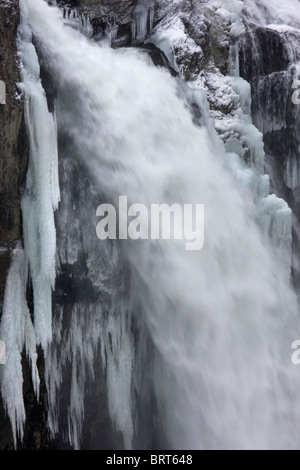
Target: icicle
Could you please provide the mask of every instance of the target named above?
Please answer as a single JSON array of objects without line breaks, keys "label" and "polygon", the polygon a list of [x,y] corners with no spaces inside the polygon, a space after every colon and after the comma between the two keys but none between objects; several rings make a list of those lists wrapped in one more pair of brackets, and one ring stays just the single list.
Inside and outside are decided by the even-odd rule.
[{"label": "icicle", "polygon": [[123,433],[125,449],[131,449],[134,430],[133,426],[132,411],[131,387],[134,357],[134,348],[130,336],[130,326],[127,325],[127,311],[121,311],[117,317],[113,311],[109,314],[107,322],[103,321],[103,327],[101,330],[101,342],[104,346],[105,350],[103,357],[107,375],[107,383],[110,415],[117,429]]},{"label": "icicle", "polygon": [[11,422],[15,447],[16,447],[18,436],[22,441],[25,419],[25,410],[23,398],[23,388],[22,355],[24,348],[31,364],[33,385],[37,398],[39,397],[39,377],[36,363],[37,359],[36,346],[36,338],[26,300],[26,289],[28,265],[26,257],[20,243],[13,253],[11,266],[8,273],[5,291],[2,317],[0,329],[0,336],[5,341],[6,347],[6,365],[1,369],[1,393],[5,407]]},{"label": "icicle", "polygon": [[[30,0],[32,11],[32,26],[37,36],[43,38],[45,55],[56,72],[63,96],[63,83],[75,91],[73,100],[62,105],[62,127],[72,140],[82,166],[86,165],[104,196],[114,204],[120,192],[128,194],[131,201],[176,201],[182,204],[204,202],[207,208],[205,249],[190,256],[182,244],[164,243],[160,240],[144,243],[124,242],[124,256],[136,283],[133,293],[127,287],[130,309],[115,300],[120,288],[118,275],[113,276],[114,289],[107,294],[112,304],[102,313],[103,303],[88,304],[81,302],[72,305],[69,330],[63,334],[58,320],[53,354],[47,356],[47,381],[52,398],[50,403],[57,405],[64,367],[68,363],[71,374],[71,401],[68,409],[69,437],[78,447],[82,423],[85,387],[88,365],[92,368],[96,348],[100,346],[103,364],[107,373],[109,412],[115,427],[122,432],[126,447],[131,447],[135,421],[133,367],[137,355],[147,347],[144,343],[136,345],[131,323],[134,313],[145,325],[155,352],[151,373],[166,432],[171,448],[224,447],[278,447],[278,436],[287,435],[288,446],[298,445],[299,411],[295,390],[299,389],[299,376],[284,348],[289,349],[297,312],[295,297],[268,242],[264,240],[254,220],[254,205],[246,191],[242,192],[223,165],[223,153],[213,149],[207,129],[195,126],[174,80],[163,71],[150,65],[134,51],[127,55],[110,49],[96,47],[62,24],[42,1]],[[248,116],[242,114],[248,105],[245,96],[234,95],[242,103],[228,129],[239,135],[231,144],[238,152],[243,146],[254,166],[248,169],[238,153],[232,154],[237,163],[235,171],[258,198],[267,196],[268,180],[253,164],[260,166],[261,136],[255,132]],[[101,266],[100,250],[93,252],[95,234],[80,237],[86,253],[89,279],[100,294],[106,293]],[[275,242],[289,234],[288,209],[276,199],[268,198],[272,209],[265,219],[266,228],[270,227],[276,205]],[[85,228],[88,202],[84,200],[84,210],[80,217],[80,227]],[[235,126],[240,117],[241,133],[235,132]],[[197,98],[204,101],[203,94]],[[295,409],[293,416],[288,412]]]},{"label": "icicle", "polygon": [[230,56],[229,71],[229,75],[237,77],[239,77],[240,73],[239,66],[239,41],[237,38],[232,45],[230,47]]},{"label": "icicle", "polygon": [[152,32],[154,23],[154,19],[155,11],[154,6],[153,4],[150,8],[150,14],[149,29],[150,35]]},{"label": "icicle", "polygon": [[[23,400],[23,379],[21,357],[24,348],[31,363],[33,388],[38,398],[39,392],[39,377],[36,365],[37,356],[36,345],[41,344],[45,353],[52,337],[52,290],[55,280],[56,237],[53,212],[58,206],[59,198],[57,136],[55,117],[48,110],[46,97],[39,76],[40,72],[37,54],[32,43],[32,35],[27,22],[27,8],[25,3],[21,1],[21,23],[18,30],[18,48],[21,65],[20,71],[22,80],[20,87],[25,96],[25,117],[30,147],[29,165],[26,182],[26,186],[22,202],[24,241],[25,253],[19,245],[13,254],[12,264],[7,279],[1,327],[1,336],[6,344],[6,365],[1,376],[1,392],[5,406],[11,421],[15,445],[18,435],[22,440],[25,417],[25,412]],[[32,323],[26,300],[26,286],[28,269],[30,270],[34,300],[34,328]]]},{"label": "icicle", "polygon": [[109,34],[110,34],[111,45],[113,45],[113,44],[117,37],[118,31],[118,26],[113,26],[110,30]]},{"label": "icicle", "polygon": [[137,29],[136,25],[136,21],[135,18],[132,22],[131,28],[132,32],[132,39],[134,40],[136,39]]},{"label": "icicle", "polygon": [[151,0],[139,0],[136,7],[134,11],[134,18],[132,24],[132,35],[133,39],[139,42],[143,42],[145,40],[148,30],[148,19],[149,21],[149,31],[152,32],[154,19],[154,6]]},{"label": "icicle", "polygon": [[93,35],[93,28],[91,24],[89,16],[84,14],[81,9],[74,9],[70,8],[67,11],[65,6],[63,12],[63,16],[65,20],[65,23],[74,29],[79,31],[83,34],[88,38],[91,38]]},{"label": "icicle", "polygon": [[281,264],[284,268],[287,279],[289,279],[291,273],[292,251],[292,212],[285,201],[276,197],[275,195],[271,195],[266,198],[261,199],[258,204],[258,222],[264,234],[269,236],[278,250],[279,257],[281,258]]},{"label": "icicle", "polygon": [[[262,135],[253,124],[250,116],[251,110],[251,91],[249,83],[239,77],[228,77],[226,81],[238,95],[242,113],[233,119],[226,119],[222,122],[216,122],[219,132],[222,128],[222,133],[232,135],[225,140],[225,145],[227,152],[225,159],[227,168],[233,175],[241,187],[247,189],[251,195],[256,207],[258,223],[263,233],[270,238],[278,250],[286,268],[287,276],[291,273],[292,231],[292,212],[285,201],[269,194],[270,188],[270,180],[268,175],[264,175],[264,162],[265,156]],[[204,90],[191,90],[188,86],[185,92],[188,99],[196,103],[201,111],[202,122],[210,132],[213,141],[216,140],[215,130],[210,121],[209,108]],[[291,180],[295,179],[296,170],[292,170],[288,167],[286,173],[292,175]]]},{"label": "icicle", "polygon": [[55,117],[48,110],[46,96],[39,77],[39,66],[37,54],[31,40],[31,33],[28,27],[27,22],[25,7],[21,7],[22,17],[18,40],[19,55],[22,62],[21,71],[22,82],[20,86],[26,98],[25,105],[25,117],[30,147],[29,165],[26,184],[26,189],[22,201],[25,252],[28,256],[33,287],[35,328],[38,341],[45,351],[51,339],[52,315],[51,291],[54,286],[55,278],[56,235],[54,220],[54,211],[58,206],[59,201],[57,136]]},{"label": "icicle", "polygon": [[300,185],[300,165],[298,161],[296,156],[291,157],[291,156],[287,158],[286,166],[284,175],[284,179],[286,186],[292,190],[293,190],[297,189]]}]

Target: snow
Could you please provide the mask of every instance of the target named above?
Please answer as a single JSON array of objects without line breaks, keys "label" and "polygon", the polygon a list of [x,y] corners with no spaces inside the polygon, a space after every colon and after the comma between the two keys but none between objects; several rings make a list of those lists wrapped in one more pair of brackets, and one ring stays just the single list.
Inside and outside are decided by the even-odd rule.
[{"label": "snow", "polygon": [[263,26],[268,25],[279,25],[279,29],[284,25],[288,25],[299,30],[300,26],[300,4],[298,0],[273,0],[270,2],[267,0],[244,0],[244,7],[249,20]]},{"label": "snow", "polygon": [[220,7],[218,13],[222,15],[224,19],[229,20],[231,24],[230,35],[234,38],[236,38],[244,32],[245,30],[242,19],[241,14],[243,7],[243,2],[239,0],[213,0],[213,4],[216,8]]},{"label": "snow", "polygon": [[288,25],[282,24],[268,24],[267,23],[266,28],[271,29],[275,31],[277,31],[281,33],[288,32],[295,32],[299,33],[300,31],[296,28],[292,27]]},{"label": "snow", "polygon": [[153,42],[165,55],[169,63],[170,67],[174,69],[175,71],[184,73],[184,69],[180,67],[177,61],[175,50],[180,51],[180,55],[186,57],[192,57],[195,53],[203,56],[201,47],[196,44],[193,39],[186,35],[184,26],[180,18],[176,14],[171,20],[169,19],[161,24],[160,24],[159,28],[155,29],[149,41]]}]

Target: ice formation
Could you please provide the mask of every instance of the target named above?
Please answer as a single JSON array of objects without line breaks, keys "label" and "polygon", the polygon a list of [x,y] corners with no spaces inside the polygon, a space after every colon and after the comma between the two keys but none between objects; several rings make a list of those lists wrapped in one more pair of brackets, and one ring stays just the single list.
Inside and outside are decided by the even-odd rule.
[{"label": "ice formation", "polygon": [[[22,393],[22,375],[21,356],[24,347],[32,364],[32,376],[35,392],[38,398],[39,390],[39,380],[36,364],[36,346],[41,345],[45,353],[52,339],[52,290],[55,284],[56,234],[54,220],[54,212],[58,206],[59,198],[57,137],[55,116],[49,113],[46,96],[40,80],[40,71],[38,57],[32,42],[32,34],[27,21],[27,4],[21,2],[21,23],[18,33],[18,44],[21,78],[20,88],[25,99],[25,117],[30,147],[29,166],[26,181],[26,185],[22,200],[23,227],[24,233],[24,253],[20,245],[14,252],[12,264],[7,280],[1,325],[1,332],[6,344],[7,363],[1,378],[1,387],[4,403],[12,423],[15,444],[18,435],[22,439],[25,414]],[[28,271],[29,269],[33,292],[33,304],[34,326],[32,325],[26,298]]]},{"label": "ice formation", "polygon": [[[269,178],[264,173],[264,155],[262,135],[254,126],[250,115],[251,101],[249,85],[238,76],[238,37],[243,31],[240,15],[242,3],[238,1],[213,1],[206,7],[215,9],[219,23],[226,25],[225,39],[231,47],[231,64],[228,76],[222,75],[214,63],[205,73],[184,85],[178,83],[187,70],[180,56],[182,49],[202,60],[202,49],[185,32],[181,19],[172,11],[153,32],[150,38],[165,54],[171,67],[181,75],[177,82],[167,71],[154,67],[141,52],[112,50],[107,44],[97,44],[70,28],[57,8],[50,8],[41,0],[28,0],[23,3],[19,43],[22,65],[22,89],[26,98],[26,116],[31,148],[30,163],[23,202],[24,230],[24,250],[17,248],[7,282],[0,339],[8,338],[8,363],[6,380],[1,379],[1,390],[14,430],[21,437],[25,417],[22,396],[21,352],[25,344],[32,363],[35,387],[38,391],[35,344],[42,344],[45,353],[49,427],[53,434],[59,432],[61,415],[66,411],[68,441],[76,448],[81,448],[87,390],[97,376],[103,373],[111,422],[123,438],[124,448],[136,447],[142,412],[152,387],[161,427],[170,448],[178,449],[213,448],[296,448],[300,431],[299,374],[290,362],[290,346],[295,338],[297,310],[296,297],[290,286],[291,211],[286,202],[269,193]],[[125,193],[130,203],[202,203],[206,205],[205,246],[201,252],[187,253],[183,241],[129,241],[99,245],[94,220],[98,196],[113,204]],[[59,199],[57,172],[56,121],[48,111],[45,94],[40,82],[37,56],[31,41],[31,29],[55,77],[58,90],[57,115],[60,131],[66,142],[61,156],[62,200],[57,216],[58,232],[57,271],[71,285],[72,299],[66,285],[57,295],[52,326],[51,293],[55,278],[56,239],[53,214]],[[153,17],[152,2],[140,1],[135,12],[132,38],[141,43],[152,29]],[[27,262],[30,269],[34,295],[34,327],[31,322],[25,295]],[[60,408],[60,394],[68,394],[67,411]],[[17,320],[21,317],[27,319],[25,327]],[[278,249],[271,248],[270,237]],[[80,273],[79,279],[74,279],[77,269]]]}]

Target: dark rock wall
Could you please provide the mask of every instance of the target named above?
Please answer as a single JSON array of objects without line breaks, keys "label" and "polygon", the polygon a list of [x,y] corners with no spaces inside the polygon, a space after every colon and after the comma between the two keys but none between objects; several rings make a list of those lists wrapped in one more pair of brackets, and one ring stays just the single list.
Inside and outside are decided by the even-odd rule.
[{"label": "dark rock wall", "polygon": [[66,1],[62,0],[58,2],[62,5],[66,4],[69,6],[79,7],[80,11],[89,16],[93,29],[94,37],[101,36],[110,31],[112,27],[117,27],[118,31],[114,42],[116,46],[130,46],[132,41],[132,32],[131,27],[134,14],[134,10],[137,4],[138,0],[76,0]]},{"label": "dark rock wall", "polygon": [[293,103],[292,97],[294,92],[293,81],[299,79],[296,65],[300,57],[300,33],[293,31],[279,32],[270,28],[264,28],[253,25],[248,25],[246,34],[240,39],[240,75],[251,84],[252,96],[252,114],[254,125],[263,133],[266,156],[266,170],[271,178],[271,190],[286,200],[293,211],[294,216],[293,231],[293,267],[295,287],[300,291],[300,268],[298,257],[300,246],[300,136],[299,128],[300,106]]},{"label": "dark rock wall", "polygon": [[[20,18],[19,5],[19,0],[0,0],[0,80],[6,84],[6,104],[0,104],[0,319],[1,317],[6,277],[10,264],[12,250],[22,237],[21,194],[26,176],[29,152],[24,115],[24,105],[18,91],[17,84],[20,80],[18,67],[16,37]],[[23,443],[18,443],[18,448],[35,449],[48,448],[54,443],[49,439],[48,432],[44,424],[45,415],[44,398],[45,400],[43,373],[44,373],[43,355],[40,351],[38,364],[41,381],[40,403],[36,402],[31,380],[31,371],[25,353],[23,358],[24,392],[27,421]],[[0,398],[0,450],[10,450],[14,449],[13,439],[9,420],[5,414],[1,397]]]},{"label": "dark rock wall", "polygon": [[[8,3],[4,0],[0,0],[0,80],[6,84],[6,104],[0,104],[0,317],[1,315],[6,276],[10,265],[10,256],[11,250],[22,236],[22,229],[20,199],[20,190],[26,173],[28,150],[24,117],[24,107],[18,96],[16,85],[19,80],[16,51],[16,34],[19,21],[19,5],[18,0],[13,0]],[[1,402],[0,405],[0,449],[13,449],[12,435],[9,421],[5,416]]]},{"label": "dark rock wall", "polygon": [[6,85],[6,104],[0,104],[0,311],[1,311],[5,281],[10,262],[10,250],[22,235],[21,211],[20,206],[20,188],[25,178],[27,162],[28,150],[24,117],[24,107],[18,95],[16,84],[19,80],[16,52],[16,34],[19,21],[19,11],[18,0],[12,0],[9,4],[4,0],[0,0],[0,78]]}]

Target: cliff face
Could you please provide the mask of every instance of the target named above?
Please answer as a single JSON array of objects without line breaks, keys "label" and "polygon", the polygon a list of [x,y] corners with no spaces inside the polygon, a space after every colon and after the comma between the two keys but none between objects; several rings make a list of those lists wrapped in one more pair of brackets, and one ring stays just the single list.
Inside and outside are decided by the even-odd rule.
[{"label": "cliff face", "polygon": [[250,24],[240,42],[240,74],[251,84],[252,96],[252,114],[255,125],[263,133],[266,156],[266,168],[271,178],[271,189],[287,201],[293,212],[293,268],[294,280],[297,291],[299,291],[300,281],[300,270],[298,258],[300,243],[300,167],[299,156],[300,140],[299,127],[300,107],[293,100],[293,93],[298,86],[292,84],[299,79],[299,55],[300,35],[297,29],[273,25],[266,27]]},{"label": "cliff face", "polygon": [[[71,2],[59,2],[78,7],[78,13],[89,17],[93,28],[93,34],[96,41],[111,32],[112,47],[118,47],[134,45],[148,49],[155,62],[160,65],[164,64],[187,81],[201,81],[208,93],[211,108],[217,118],[234,114],[239,106],[238,98],[224,80],[227,74],[231,39],[229,33],[231,25],[227,13],[203,0],[186,0],[175,2],[167,0],[161,0],[154,2],[146,0],[75,0]],[[10,262],[10,250],[22,236],[20,204],[20,189],[25,178],[28,147],[24,122],[22,102],[17,99],[16,83],[19,79],[16,58],[15,36],[19,19],[18,0],[8,3],[4,0],[0,0],[0,60],[0,79],[6,83],[7,91],[7,104],[0,107],[0,150],[1,154],[0,181],[0,300],[3,296],[4,284]],[[63,448],[66,444],[49,440],[45,423],[45,413],[44,366],[41,353],[39,356],[39,369],[42,386],[39,403],[37,403],[33,393],[28,364],[23,360],[24,396],[27,417],[23,447],[29,449]],[[100,376],[96,384],[94,402],[100,403],[96,414],[87,400],[85,427],[83,437],[86,448],[101,440],[103,446],[111,446],[120,439],[115,430],[111,429],[104,378]],[[88,296],[90,292],[84,284],[84,270],[79,263],[74,266],[75,271],[79,267],[78,272],[71,272],[71,282],[68,273],[69,266],[63,266],[64,274],[57,277],[57,290],[53,300],[60,307],[64,307],[64,323],[70,322],[74,316],[70,315],[71,309],[69,305],[63,305],[63,296],[69,286],[71,299],[78,301],[74,294]],[[0,402],[0,450],[13,448],[10,426],[3,413],[3,408]],[[67,383],[59,396],[63,410],[62,427],[66,420],[65,414],[68,409],[68,392],[69,388]],[[201,121],[200,108],[196,101],[190,103],[195,112],[195,119]],[[66,6],[65,11],[66,20],[75,13]],[[48,99],[51,94],[47,85]],[[153,27],[153,34],[150,40],[150,33]],[[150,441],[152,431],[148,431]]]},{"label": "cliff face", "polygon": [[[236,127],[233,134],[231,123],[241,115],[241,108],[246,108],[229,77],[230,63],[234,62],[235,44],[234,26],[238,29],[235,12],[231,13],[220,6],[222,2],[199,0],[158,0],[154,2],[145,0],[70,0],[58,2],[78,7],[79,14],[89,16],[95,40],[112,32],[112,47],[136,45],[147,48],[160,65],[164,64],[185,80],[201,85],[207,93],[211,112],[216,121],[216,128],[227,145],[236,148],[236,142],[243,131]],[[5,282],[10,262],[10,251],[22,236],[20,201],[21,189],[26,173],[28,149],[22,101],[18,97],[16,84],[19,80],[15,44],[16,32],[19,19],[18,0],[0,0],[0,80],[4,81],[7,89],[6,104],[0,107],[0,316]],[[256,98],[257,83],[260,76],[271,76],[275,73],[280,73],[289,66],[280,33],[258,29],[255,45],[260,44],[262,64],[256,64],[251,52],[254,48],[250,38],[245,34],[248,49],[244,48],[246,62],[242,53],[240,59],[242,76],[253,85],[253,113],[256,125],[260,128],[260,115],[264,93]],[[27,419],[24,448],[49,448],[49,439],[44,426],[44,392],[42,388],[40,404],[36,404],[32,390],[28,368],[24,361],[24,385]],[[100,377],[96,396],[100,397],[99,416],[95,416],[94,410],[87,408],[89,428],[84,431],[87,448],[100,433],[99,425],[105,429],[111,424],[107,415],[106,392],[102,390],[104,378]],[[268,152],[276,158],[277,166],[287,150],[284,146],[287,141],[285,132],[290,132],[291,128],[287,125],[280,129],[263,129]],[[59,304],[69,286],[72,300],[82,292],[84,297],[91,293],[86,289],[78,289],[76,274],[82,287],[84,278],[83,268],[78,264],[78,272],[72,273],[72,283],[68,284],[68,266],[64,267],[66,276],[58,277],[55,301]],[[12,438],[9,424],[2,414],[0,401],[0,449],[12,448]],[[153,12],[147,11],[146,32],[153,32],[142,39],[143,33],[139,33],[134,37],[134,21],[141,24],[143,13],[153,5]],[[191,99],[191,106],[194,111],[196,122],[201,122],[200,107]],[[293,205],[294,198],[289,199],[288,184],[281,193]],[[239,151],[243,157],[247,151],[247,136],[244,136],[244,148]],[[40,355],[40,373],[43,385],[44,366]],[[278,179],[283,175],[285,162],[278,169]],[[75,14],[65,7],[65,17]],[[271,112],[262,118],[265,123],[269,121]],[[64,443],[50,443],[55,447],[63,447]],[[282,105],[277,102],[278,114],[282,109]],[[288,110],[286,120],[293,114]],[[67,403],[67,398],[63,394],[62,401]],[[103,435],[102,442],[108,438]],[[46,86],[49,100],[50,93]]]},{"label": "cliff face", "polygon": [[0,312],[2,304],[5,281],[10,262],[10,250],[22,236],[20,198],[20,188],[25,178],[27,159],[27,143],[23,109],[23,105],[18,96],[16,84],[19,80],[16,52],[16,34],[19,21],[19,9],[18,0],[13,0],[8,3],[4,0],[0,0],[0,79],[6,84],[6,104],[0,104]]},{"label": "cliff face", "polygon": [[[24,119],[23,104],[18,98],[16,84],[19,80],[16,52],[16,34],[19,21],[19,0],[12,0],[8,2],[4,0],[0,0],[0,80],[4,82],[6,87],[6,104],[0,104],[0,317],[2,308],[4,290],[7,272],[10,264],[10,253],[17,240],[22,237],[21,209],[20,204],[20,188],[25,177],[27,161],[27,143]],[[12,435],[9,421],[4,415],[2,406],[0,406],[0,449],[9,449],[13,447]]]}]

